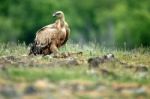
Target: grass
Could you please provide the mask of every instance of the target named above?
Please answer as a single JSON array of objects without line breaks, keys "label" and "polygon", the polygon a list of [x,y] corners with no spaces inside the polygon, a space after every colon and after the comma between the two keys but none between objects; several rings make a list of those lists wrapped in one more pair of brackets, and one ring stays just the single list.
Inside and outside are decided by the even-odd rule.
[{"label": "grass", "polygon": [[123,71],[119,72],[118,70],[114,70],[114,71],[118,71],[117,73],[117,77],[113,75],[109,75],[93,74],[88,74],[87,72],[87,68],[83,68],[77,67],[73,68],[61,67],[48,68],[36,67],[30,67],[32,68],[27,67],[23,68],[23,67],[18,68],[10,67],[5,71],[0,73],[1,76],[0,77],[6,77],[12,80],[12,81],[23,82],[32,82],[36,80],[45,78],[53,82],[58,82],[63,80],[67,81],[72,80],[82,80],[96,82],[112,83],[113,82],[129,83],[133,83],[144,84],[149,84],[150,80],[150,77],[147,75],[149,74],[148,72],[146,76],[142,77],[139,77],[140,74],[136,73],[132,73],[129,71]]},{"label": "grass", "polygon": [[35,80],[46,78],[50,80],[51,81],[58,82],[56,81],[67,80],[79,79],[88,80],[92,80],[92,79],[88,77],[90,76],[85,75],[85,71],[80,69],[80,70],[79,72],[76,67],[75,69],[59,68],[61,67],[55,68],[56,67],[52,68],[37,68],[33,67],[35,68],[11,68],[7,70],[7,74],[9,77],[10,78],[13,80],[18,81],[31,81],[31,82]]},{"label": "grass", "polygon": [[[64,59],[55,59],[50,56],[44,56],[46,57],[39,56],[29,57],[27,56],[29,49],[25,44],[1,44],[0,47],[0,64],[5,67],[3,71],[2,67],[0,70],[0,84],[1,86],[4,82],[7,86],[7,82],[10,82],[15,85],[15,84],[20,83],[25,83],[30,84],[42,79],[45,79],[51,82],[57,86],[63,81],[72,84],[72,81],[78,81],[82,84],[84,82],[90,82],[93,84],[93,88],[91,88],[92,92],[96,91],[97,85],[97,84],[101,84],[105,86],[110,86],[112,87],[108,88],[106,92],[111,93],[107,96],[123,97],[122,95],[110,90],[114,90],[113,87],[114,84],[119,85],[126,84],[128,85],[133,84],[143,86],[149,89],[150,84],[150,70],[149,72],[150,64],[150,48],[137,48],[132,50],[116,49],[109,49],[104,47],[98,46],[97,46],[92,43],[85,45],[81,45],[69,43],[68,44],[60,49],[60,52],[83,52],[83,56],[72,56],[71,58],[84,62],[79,65],[70,64],[72,65],[59,64],[63,61],[65,61],[70,58]],[[103,63],[105,64],[100,64],[99,68],[95,69],[95,73],[88,73],[88,66],[87,59],[91,57],[100,56],[108,54],[109,53],[113,53],[119,60],[128,64],[134,66],[134,68],[126,68],[121,64],[115,61],[109,62]],[[77,97],[83,99],[89,99],[93,96],[91,95],[85,95],[86,91],[83,95],[79,95],[77,90],[76,94],[73,94],[72,97]],[[142,71],[136,71],[135,67],[139,67],[137,66],[143,66],[149,69],[147,70],[149,71],[140,72]],[[99,71],[102,69],[106,69],[113,74],[105,74]],[[133,95],[129,95],[128,99],[129,98],[138,98]],[[8,56],[13,56],[14,59],[7,59]],[[146,98],[149,96],[145,96],[141,96]],[[145,91],[146,94],[150,91]],[[95,88],[95,90],[92,89]],[[58,67],[57,64],[59,65]],[[64,98],[65,99],[65,95]]]}]

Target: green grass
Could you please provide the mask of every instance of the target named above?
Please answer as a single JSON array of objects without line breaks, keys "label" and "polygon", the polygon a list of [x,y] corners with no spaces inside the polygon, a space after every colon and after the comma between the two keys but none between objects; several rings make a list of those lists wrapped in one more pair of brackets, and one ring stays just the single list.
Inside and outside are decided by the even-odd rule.
[{"label": "green grass", "polygon": [[[87,73],[87,69],[78,67],[72,68],[62,68],[58,67],[50,68],[35,67],[31,68],[21,68],[23,67],[17,68],[11,68],[11,67],[7,69],[7,70],[0,73],[0,77],[3,77],[11,79],[12,81],[16,81],[18,82],[20,81],[25,82],[23,81],[31,82],[35,81],[39,79],[43,79],[45,78],[53,82],[65,81],[74,80],[82,80],[96,82],[100,82],[109,83],[109,84],[113,82],[129,83],[133,83],[144,84],[148,84],[150,83],[150,79],[149,75],[150,73],[147,73],[146,76],[142,77],[138,76],[141,74],[137,73],[133,73],[130,71],[121,71],[116,73],[117,77],[113,75],[103,75],[99,73],[97,74],[89,74]],[[113,70],[116,71],[118,70]]]},{"label": "green grass", "polygon": [[[91,75],[87,74],[88,66],[88,64],[85,64],[69,68],[64,66],[51,68],[53,67],[52,66],[48,67],[43,66],[37,67],[35,66],[34,68],[30,66],[26,66],[21,67],[21,63],[19,66],[9,66],[9,68],[7,68],[7,72],[10,77],[11,78],[15,80],[19,81],[20,78],[26,80],[30,80],[30,81],[44,77],[50,79],[48,80],[57,81],[63,80],[78,79],[82,79],[94,81],[98,81],[99,79],[98,80],[99,77],[105,80],[117,80],[123,82],[128,82],[133,81],[141,83],[148,83],[150,80],[149,81],[150,76],[148,75],[149,73],[149,71],[145,77],[141,78],[138,76],[139,74],[134,72],[133,70],[122,68],[124,67],[115,62],[109,63],[111,62],[104,64],[100,67],[108,68],[107,69],[115,73],[118,77],[119,78],[114,78],[113,76],[103,77],[103,75],[97,74],[95,74],[99,76],[97,78],[91,77],[94,75]],[[82,45],[72,44],[70,43],[59,50],[62,52],[77,52],[81,51],[83,52],[83,56],[79,58],[84,58],[86,61],[89,57],[100,56],[101,56],[108,53],[112,53],[114,54],[116,58],[120,59],[120,61],[124,61],[128,63],[128,64],[139,65],[141,64],[147,66],[149,69],[150,61],[150,53],[148,48],[140,48],[128,51],[120,50],[116,49],[112,50],[113,49],[107,49],[104,47],[95,46],[94,44],[84,45],[80,46]],[[29,50],[25,44],[1,44],[0,49],[1,49],[0,52],[1,57],[9,56],[13,56],[19,58],[20,58],[24,55],[27,55]],[[42,57],[36,56],[31,59],[32,60],[39,61],[45,63],[43,62],[48,62],[53,59],[46,56],[47,57]],[[2,74],[5,75],[5,74],[6,73]]]},{"label": "green grass", "polygon": [[[59,67],[55,68],[57,67],[51,68],[38,68],[32,67],[34,68],[10,68],[4,73],[8,75],[8,77],[12,79],[12,80],[19,81],[32,81],[45,78],[49,79],[51,81],[58,82],[56,81],[67,80],[79,79],[88,80],[94,80],[94,78],[89,77],[91,76],[86,75],[85,69],[84,71],[82,68],[82,70],[79,68],[70,69],[66,68],[61,68]],[[79,69],[81,70],[79,71],[78,69]],[[2,75],[4,75],[3,73]]]},{"label": "green grass", "polygon": [[[0,69],[0,84],[5,81],[6,81],[5,85],[8,82],[14,83],[12,84],[19,83],[28,83],[28,84],[36,82],[38,80],[42,79],[46,79],[49,81],[55,83],[53,84],[58,84],[63,81],[68,82],[68,83],[75,80],[78,81],[89,82],[93,83],[93,87],[94,86],[98,83],[100,84],[101,83],[107,86],[113,86],[114,83],[119,84],[129,84],[130,86],[130,83],[138,84],[142,86],[149,86],[150,84],[150,69],[149,71],[150,65],[150,48],[137,48],[132,50],[116,49],[107,48],[99,46],[94,45],[93,43],[85,45],[81,45],[69,43],[68,44],[60,49],[60,52],[83,52],[83,56],[74,56],[72,57],[78,60],[84,60],[83,64],[77,65],[78,66],[71,65],[67,66],[63,65],[55,66],[49,64],[52,63],[57,63],[56,61],[60,62],[65,60],[67,59],[55,59],[50,56],[47,56],[43,57],[39,56],[29,57],[27,56],[29,49],[25,44],[1,44],[0,47],[0,64],[4,65],[6,69]],[[100,56],[104,55],[109,53],[113,53],[117,59],[118,58],[121,61],[128,63],[126,64],[131,64],[136,67],[140,65],[140,66],[144,66],[148,68],[148,71],[144,72],[136,72],[134,68],[126,68],[122,65],[114,61],[112,62],[108,62],[100,65],[95,71],[95,73],[88,73],[88,68],[87,59],[91,57]],[[8,56],[12,56],[19,60],[8,60],[12,62],[3,61],[2,59],[8,57]],[[79,94],[75,95],[79,98],[84,99],[89,99],[92,97],[89,95],[77,95]],[[101,69],[105,69],[113,73],[114,74],[104,74],[99,70]],[[18,62],[20,62],[20,61],[25,63],[22,64]],[[113,94],[113,91],[109,93]],[[118,93],[117,96],[121,96]],[[94,87],[90,89],[95,88],[97,87]],[[56,65],[58,64],[53,64]]]}]

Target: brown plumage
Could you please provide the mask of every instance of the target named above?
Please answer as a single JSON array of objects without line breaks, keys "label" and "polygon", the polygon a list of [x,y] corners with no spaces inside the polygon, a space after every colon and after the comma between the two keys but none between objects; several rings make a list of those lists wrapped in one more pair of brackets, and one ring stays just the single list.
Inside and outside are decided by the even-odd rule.
[{"label": "brown plumage", "polygon": [[44,27],[37,31],[34,43],[31,47],[30,52],[29,54],[33,54],[35,55],[40,54],[47,55],[53,53],[58,53],[58,48],[65,44],[67,41],[70,33],[70,29],[66,21],[65,20],[64,13],[62,11],[58,11],[54,13],[53,16],[57,18],[55,22],[55,23],[48,25]]}]

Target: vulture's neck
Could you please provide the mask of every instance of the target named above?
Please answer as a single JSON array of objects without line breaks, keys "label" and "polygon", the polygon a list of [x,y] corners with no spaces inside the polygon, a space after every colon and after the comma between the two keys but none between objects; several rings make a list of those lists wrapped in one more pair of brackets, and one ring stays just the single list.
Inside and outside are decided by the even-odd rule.
[{"label": "vulture's neck", "polygon": [[61,27],[64,27],[65,23],[65,18],[63,17],[59,19]]}]

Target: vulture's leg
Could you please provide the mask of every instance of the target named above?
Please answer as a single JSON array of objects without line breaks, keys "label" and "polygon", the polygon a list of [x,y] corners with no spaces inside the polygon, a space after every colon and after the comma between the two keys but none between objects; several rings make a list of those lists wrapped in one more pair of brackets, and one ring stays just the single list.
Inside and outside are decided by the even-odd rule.
[{"label": "vulture's leg", "polygon": [[55,44],[51,44],[50,49],[51,52],[55,55],[59,54],[59,52],[57,46]]}]

